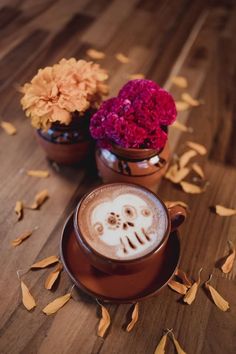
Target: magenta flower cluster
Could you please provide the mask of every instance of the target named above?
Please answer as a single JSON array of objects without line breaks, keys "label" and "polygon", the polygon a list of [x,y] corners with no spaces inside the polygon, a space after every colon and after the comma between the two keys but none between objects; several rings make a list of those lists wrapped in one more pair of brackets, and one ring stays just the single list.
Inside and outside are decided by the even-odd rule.
[{"label": "magenta flower cluster", "polygon": [[166,127],[175,121],[177,112],[173,98],[168,92],[161,88],[154,82],[150,80],[142,80],[131,80],[121,89],[117,97],[112,98],[105,101],[91,119],[90,126],[90,130],[92,137],[99,141],[104,146],[109,146],[113,143],[126,148],[149,148],[159,150],[163,148],[167,139],[167,131]]}]

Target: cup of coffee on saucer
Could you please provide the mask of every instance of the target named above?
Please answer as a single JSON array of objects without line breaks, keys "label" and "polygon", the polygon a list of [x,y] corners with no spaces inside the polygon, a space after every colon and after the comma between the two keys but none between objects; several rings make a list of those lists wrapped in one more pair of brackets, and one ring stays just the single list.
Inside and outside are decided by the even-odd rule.
[{"label": "cup of coffee on saucer", "polygon": [[105,273],[114,275],[119,274],[126,275],[140,272],[146,268],[155,267],[156,272],[162,269],[165,258],[165,253],[170,234],[185,220],[186,212],[184,208],[180,206],[175,206],[168,209],[160,198],[146,188],[134,184],[124,183],[113,183],[103,185],[98,187],[87,194],[81,199],[74,213],[74,230],[76,239],[80,249],[92,266]]}]

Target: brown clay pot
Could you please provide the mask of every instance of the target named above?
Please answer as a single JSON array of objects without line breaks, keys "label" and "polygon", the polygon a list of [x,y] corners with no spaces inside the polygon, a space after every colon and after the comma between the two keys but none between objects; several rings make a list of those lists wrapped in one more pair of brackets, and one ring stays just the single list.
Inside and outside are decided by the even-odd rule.
[{"label": "brown clay pot", "polygon": [[46,131],[39,129],[36,132],[36,139],[41,147],[43,148],[48,158],[60,164],[67,165],[71,165],[76,164],[82,161],[86,158],[90,151],[92,145],[92,141],[89,134],[89,121],[90,117],[93,112],[87,111],[83,117],[78,117],[78,115],[73,115],[72,122],[68,125],[53,123],[51,127]]},{"label": "brown clay pot", "polygon": [[141,185],[153,191],[155,190],[158,182],[165,173],[167,169],[170,156],[170,152],[168,142],[167,142],[164,148],[160,151],[149,149],[137,149],[123,148],[114,144],[110,150],[98,147],[96,149],[96,161],[99,174],[105,184],[106,183],[120,182],[135,183]]}]

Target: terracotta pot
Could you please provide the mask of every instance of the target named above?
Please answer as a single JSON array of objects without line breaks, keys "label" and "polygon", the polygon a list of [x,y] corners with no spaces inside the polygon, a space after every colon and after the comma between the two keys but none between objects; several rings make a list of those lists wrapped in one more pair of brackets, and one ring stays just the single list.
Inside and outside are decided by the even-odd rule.
[{"label": "terracotta pot", "polygon": [[99,174],[104,183],[121,182],[135,183],[143,186],[153,191],[155,190],[158,182],[165,173],[167,169],[170,156],[170,154],[168,142],[160,152],[150,149],[128,149],[115,145],[114,144],[110,150],[97,147],[96,150],[96,161]]},{"label": "terracotta pot", "polygon": [[84,160],[87,156],[90,151],[92,145],[92,141],[89,134],[89,122],[90,116],[95,112],[87,111],[83,117],[78,117],[78,115],[74,114],[72,121],[69,125],[65,125],[61,124],[53,123],[51,127],[46,131],[39,129],[36,132],[36,139],[41,147],[43,148],[48,158],[58,163],[66,165],[70,165],[78,163]]},{"label": "terracotta pot", "polygon": [[[75,209],[74,218],[74,229],[77,241],[82,251],[86,256],[94,267],[108,274],[130,274],[139,272],[147,267],[151,266],[155,267],[156,271],[162,268],[164,259],[164,255],[166,251],[166,248],[170,233],[177,229],[184,221],[186,217],[186,210],[180,206],[176,206],[167,208],[163,201],[154,193],[150,192],[162,205],[168,221],[165,233],[160,243],[151,251],[145,255],[134,259],[126,260],[113,259],[103,255],[97,251],[93,249],[91,245],[86,241],[86,237],[83,234],[80,227],[79,216],[80,208],[82,208],[84,203],[92,196],[90,195],[96,193],[98,194],[103,187],[99,186],[92,191],[86,194],[80,201]],[[112,184],[109,186],[117,186],[118,189],[122,184],[120,183]],[[130,185],[138,189],[144,188],[136,185]]]}]

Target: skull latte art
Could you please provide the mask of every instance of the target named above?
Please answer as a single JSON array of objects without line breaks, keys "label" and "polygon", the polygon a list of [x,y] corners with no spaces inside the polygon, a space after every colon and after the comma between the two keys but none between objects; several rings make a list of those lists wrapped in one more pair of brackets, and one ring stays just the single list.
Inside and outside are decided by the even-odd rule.
[{"label": "skull latte art", "polygon": [[95,251],[103,255],[112,259],[125,260],[139,258],[149,253],[159,245],[163,238],[167,229],[168,222],[166,212],[162,204],[155,196],[144,189],[131,185],[113,184],[115,185],[105,185],[90,193],[82,202],[79,209],[78,218],[78,223],[80,231],[87,242]]}]

